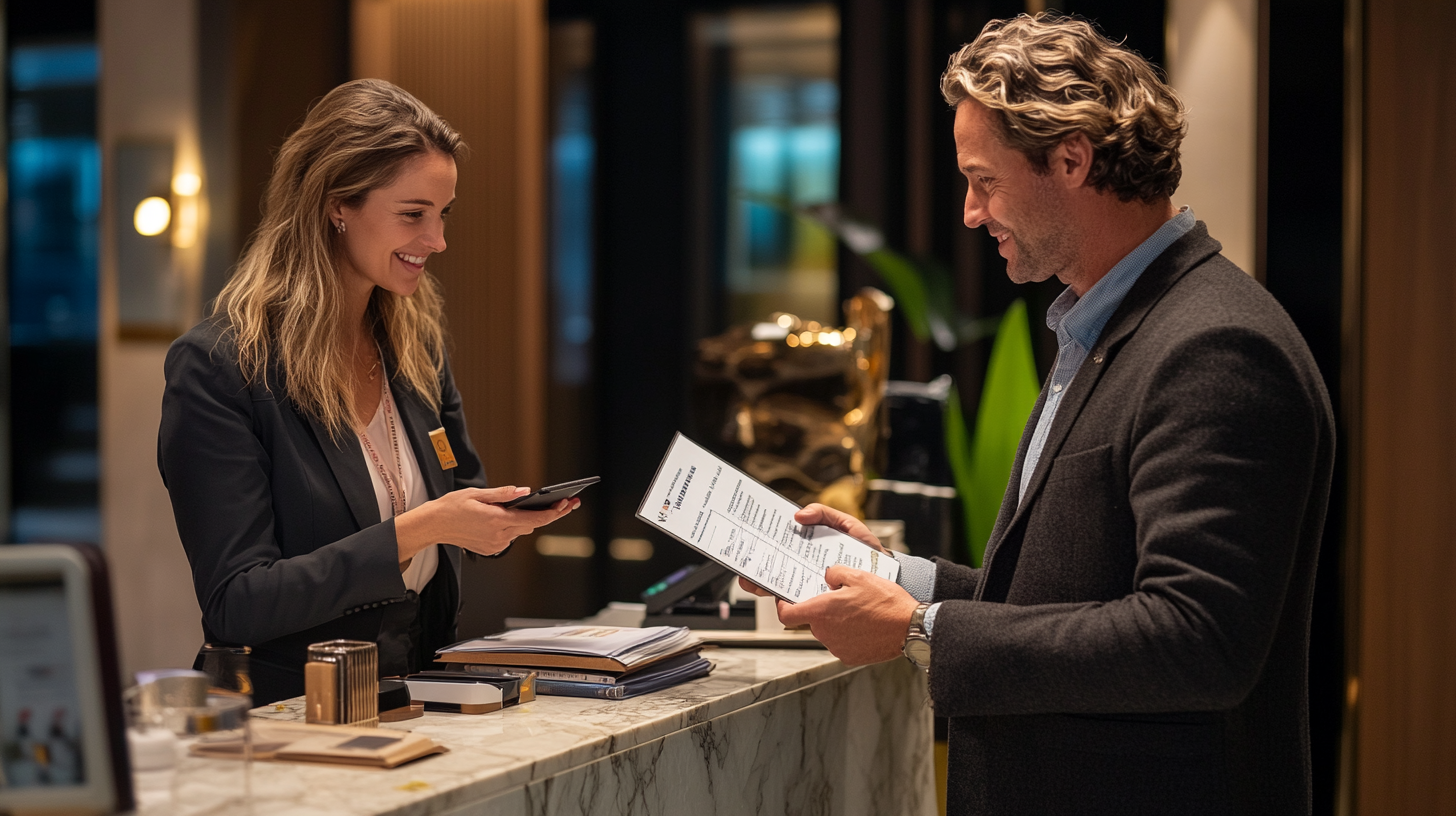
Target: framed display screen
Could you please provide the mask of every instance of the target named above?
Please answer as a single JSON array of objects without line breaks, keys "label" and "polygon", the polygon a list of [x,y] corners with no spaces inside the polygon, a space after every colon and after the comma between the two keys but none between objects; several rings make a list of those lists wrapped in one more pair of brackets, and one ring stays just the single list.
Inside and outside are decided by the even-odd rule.
[{"label": "framed display screen", "polygon": [[85,762],[81,747],[80,714],[72,640],[69,629],[64,583],[58,579],[16,577],[0,577],[0,785],[14,789],[75,786],[85,782]]},{"label": "framed display screen", "polygon": [[108,813],[132,807],[130,772],[126,752],[109,584],[104,559],[95,547],[56,545],[0,545],[0,811],[62,811],[70,813]]}]

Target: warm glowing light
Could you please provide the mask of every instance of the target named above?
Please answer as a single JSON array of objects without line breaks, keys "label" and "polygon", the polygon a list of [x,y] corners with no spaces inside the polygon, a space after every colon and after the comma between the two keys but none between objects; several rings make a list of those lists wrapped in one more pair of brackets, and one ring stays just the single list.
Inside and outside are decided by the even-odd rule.
[{"label": "warm glowing light", "polygon": [[201,185],[201,180],[199,174],[188,172],[176,174],[172,180],[172,189],[175,194],[182,196],[191,196],[195,195],[200,191]]},{"label": "warm glowing light", "polygon": [[821,331],[816,333],[816,339],[819,344],[832,345],[830,341],[831,333]]},{"label": "warm glowing light", "polygon": [[841,439],[841,445],[846,449],[852,449],[855,443],[852,437],[846,436]]},{"label": "warm glowing light", "polygon": [[859,357],[856,363],[857,367],[861,370],[868,370],[870,366],[867,358],[863,357]]},{"label": "warm glowing light", "polygon": [[843,335],[837,330],[829,333],[827,343],[832,346],[838,346],[842,344],[843,340]]},{"label": "warm glowing light", "polygon": [[193,198],[185,198],[180,201],[176,211],[172,231],[172,243],[174,247],[186,249],[196,245],[199,228],[198,224],[199,212],[198,201]]},{"label": "warm glowing light", "polygon": [[134,212],[134,226],[137,232],[145,236],[155,236],[160,234],[168,228],[171,220],[171,208],[166,199],[154,196],[143,199],[137,206]]},{"label": "warm glowing light", "polygon": [[578,558],[590,558],[594,552],[594,541],[591,537],[581,536],[539,535],[534,543],[538,553],[544,556]]},{"label": "warm glowing light", "polygon": [[801,344],[798,336],[790,333],[786,338],[786,343],[791,347],[797,347]]},{"label": "warm glowing light", "polygon": [[777,317],[776,322],[779,326],[786,329],[792,327],[795,319],[791,314],[783,313]]},{"label": "warm glowing light", "polygon": [[821,328],[820,324],[814,321],[809,321],[806,325],[806,327],[809,331],[817,333]]},{"label": "warm glowing light", "polygon": [[843,337],[846,342],[852,343],[855,339],[857,334],[854,328],[850,327],[843,330]]},{"label": "warm glowing light", "polygon": [[803,331],[798,336],[802,345],[807,346],[813,345],[815,338],[814,332],[810,331]]},{"label": "warm glowing light", "polygon": [[859,408],[855,408],[847,412],[844,419],[847,425],[856,425],[860,423],[864,415],[863,411]]},{"label": "warm glowing light", "polygon": [[651,559],[654,551],[652,543],[648,539],[632,538],[613,538],[609,544],[609,554],[614,560],[629,561],[647,561]]}]

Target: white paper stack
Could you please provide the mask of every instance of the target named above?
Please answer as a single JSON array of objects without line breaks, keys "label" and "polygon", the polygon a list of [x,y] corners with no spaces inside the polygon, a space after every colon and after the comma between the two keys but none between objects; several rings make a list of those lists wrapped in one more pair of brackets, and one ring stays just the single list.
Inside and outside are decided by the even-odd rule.
[{"label": "white paper stack", "polygon": [[636,628],[588,625],[569,626],[512,630],[483,638],[464,641],[441,650],[439,659],[444,662],[553,667],[571,667],[621,672],[700,648],[702,642],[685,627],[658,627]]}]

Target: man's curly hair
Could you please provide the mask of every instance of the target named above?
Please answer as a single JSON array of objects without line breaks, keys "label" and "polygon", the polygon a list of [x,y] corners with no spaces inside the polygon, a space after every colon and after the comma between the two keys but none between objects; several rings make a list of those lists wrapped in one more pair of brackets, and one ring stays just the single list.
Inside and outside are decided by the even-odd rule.
[{"label": "man's curly hair", "polygon": [[1079,132],[1087,136],[1095,153],[1087,181],[1096,189],[1116,194],[1120,200],[1152,202],[1172,195],[1181,180],[1180,145],[1186,131],[1184,106],[1174,90],[1159,78],[1158,71],[1141,56],[1108,40],[1085,20],[1043,13],[989,22],[977,38],[953,55],[941,79],[941,91],[952,108],[969,98],[998,113],[1003,138],[1009,146],[1023,153],[1039,172],[1047,172],[1049,152],[1069,136]]}]

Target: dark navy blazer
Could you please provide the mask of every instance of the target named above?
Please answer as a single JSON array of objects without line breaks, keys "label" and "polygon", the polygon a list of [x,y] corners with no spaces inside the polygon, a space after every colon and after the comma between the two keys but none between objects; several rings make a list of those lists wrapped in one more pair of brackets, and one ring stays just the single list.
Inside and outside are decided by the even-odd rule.
[{"label": "dark navy blazer", "polygon": [[[207,641],[251,646],[254,700],[260,704],[302,694],[306,647],[336,637],[378,642],[381,675],[401,675],[428,665],[435,650],[454,641],[459,608],[461,550],[443,544],[437,573],[420,594],[406,590],[400,573],[393,518],[383,522],[357,435],[336,439],[289,400],[284,376],[272,365],[266,383],[245,383],[223,317],[201,322],[171,346],[165,362],[166,381],[159,438],[159,467],[171,498],[179,534],[190,563]],[[412,446],[431,499],[461,487],[486,487],[484,470],[467,433],[458,392],[447,364],[441,374],[442,404],[437,413],[398,379],[391,382],[404,434]],[[430,431],[444,427],[458,466],[443,470],[429,438]]]}]

